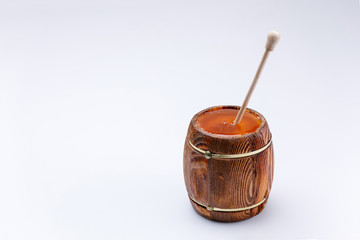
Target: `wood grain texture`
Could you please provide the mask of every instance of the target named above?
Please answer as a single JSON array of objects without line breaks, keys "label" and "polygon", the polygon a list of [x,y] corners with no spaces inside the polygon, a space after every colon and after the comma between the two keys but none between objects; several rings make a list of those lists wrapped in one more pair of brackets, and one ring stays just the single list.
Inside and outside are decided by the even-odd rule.
[{"label": "wood grain texture", "polygon": [[[207,111],[211,111],[222,108],[230,108],[239,109],[239,106],[219,106],[206,109],[200,112],[194,116],[190,123],[185,143],[184,152],[184,175],[186,187],[188,194],[202,204],[209,206],[221,208],[241,208],[250,206],[260,202],[265,198],[269,197],[273,176],[273,148],[272,143],[267,149],[260,153],[249,157],[232,159],[224,159],[216,158],[206,159],[204,155],[194,150],[188,143],[189,140],[198,148],[214,153],[229,154],[234,154],[251,152],[265,146],[271,139],[271,134],[267,123],[264,117],[260,114],[250,109],[246,110],[255,114],[261,119],[261,124],[256,132],[244,135],[225,135],[213,134],[206,132],[198,126],[197,117]],[[267,201],[260,205],[252,209],[239,212],[223,212],[209,211],[205,208],[190,200],[193,207],[200,215],[212,220],[218,221],[229,222],[244,220],[260,213],[265,206]]]}]

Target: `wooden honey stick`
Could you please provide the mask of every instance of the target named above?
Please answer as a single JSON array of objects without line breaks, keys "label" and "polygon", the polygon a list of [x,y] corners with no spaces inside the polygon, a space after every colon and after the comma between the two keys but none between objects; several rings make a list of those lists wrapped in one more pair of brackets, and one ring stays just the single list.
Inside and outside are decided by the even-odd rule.
[{"label": "wooden honey stick", "polygon": [[267,59],[270,52],[273,51],[280,38],[280,34],[276,31],[272,31],[268,33],[267,40],[264,53],[261,61],[258,67],[257,71],[250,87],[239,111],[234,122],[234,126],[235,125],[239,124],[244,114],[252,94],[254,89],[255,89],[257,83],[265,64]]}]

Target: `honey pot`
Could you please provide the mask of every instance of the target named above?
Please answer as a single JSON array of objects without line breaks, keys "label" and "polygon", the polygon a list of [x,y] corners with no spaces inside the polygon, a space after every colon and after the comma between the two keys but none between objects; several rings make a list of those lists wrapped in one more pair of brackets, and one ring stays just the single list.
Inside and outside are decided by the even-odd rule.
[{"label": "honey pot", "polygon": [[[268,199],[273,178],[274,164],[273,148],[271,135],[267,121],[261,114],[251,109],[247,109],[248,121],[244,117],[239,129],[225,130],[212,133],[213,129],[206,128],[206,121],[212,120],[214,124],[225,125],[222,121],[227,118],[232,119],[228,112],[234,112],[234,119],[239,108],[238,106],[218,106],[206,109],[196,114],[192,119],[189,126],[185,143],[183,163],[186,188],[191,203],[196,212],[205,217],[212,220],[228,222],[243,220],[256,215],[262,211]],[[215,112],[215,117],[205,116]],[[239,133],[245,129],[249,132]]]},{"label": "honey pot", "polygon": [[189,125],[184,147],[183,164],[184,178],[187,191],[191,204],[197,213],[206,218],[217,221],[230,222],[244,220],[259,214],[264,208],[268,200],[272,184],[274,172],[274,159],[272,137],[267,121],[260,113],[247,107],[249,100],[258,80],[269,53],[274,50],[276,44],[279,40],[280,34],[272,30],[268,35],[264,54],[254,78],[241,107],[237,106],[221,106],[211,107],[201,111],[194,116]]}]

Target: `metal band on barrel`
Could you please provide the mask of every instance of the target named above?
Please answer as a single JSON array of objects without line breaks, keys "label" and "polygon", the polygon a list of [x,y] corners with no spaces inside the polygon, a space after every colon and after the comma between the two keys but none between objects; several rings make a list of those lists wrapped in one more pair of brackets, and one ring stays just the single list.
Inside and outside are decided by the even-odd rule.
[{"label": "metal band on barrel", "polygon": [[261,201],[260,202],[250,206],[241,208],[227,209],[220,208],[208,206],[199,202],[193,198],[189,195],[189,197],[192,201],[201,206],[206,208],[209,211],[226,212],[235,212],[249,210],[256,207],[260,205],[266,201],[266,198],[265,198]]},{"label": "metal band on barrel", "polygon": [[230,159],[237,158],[249,157],[250,156],[255,155],[265,150],[271,145],[272,141],[272,139],[270,139],[268,143],[263,147],[254,151],[246,153],[234,154],[223,154],[211,153],[213,152],[203,150],[197,147],[193,144],[192,144],[190,140],[188,142],[193,149],[198,152],[202,154],[204,154],[207,159],[216,158]]}]

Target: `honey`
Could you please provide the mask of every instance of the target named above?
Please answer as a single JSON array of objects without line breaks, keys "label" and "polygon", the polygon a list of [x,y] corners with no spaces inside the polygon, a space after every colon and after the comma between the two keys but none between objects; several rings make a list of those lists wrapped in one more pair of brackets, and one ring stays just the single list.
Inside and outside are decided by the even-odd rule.
[{"label": "honey", "polygon": [[240,123],[234,126],[234,121],[237,115],[238,111],[237,109],[231,109],[223,108],[212,111],[206,112],[199,116],[198,121],[200,127],[204,130],[208,132],[213,134],[232,135],[246,135],[244,134],[255,132],[261,124],[261,120],[255,115],[247,111],[244,114],[242,119]]}]

